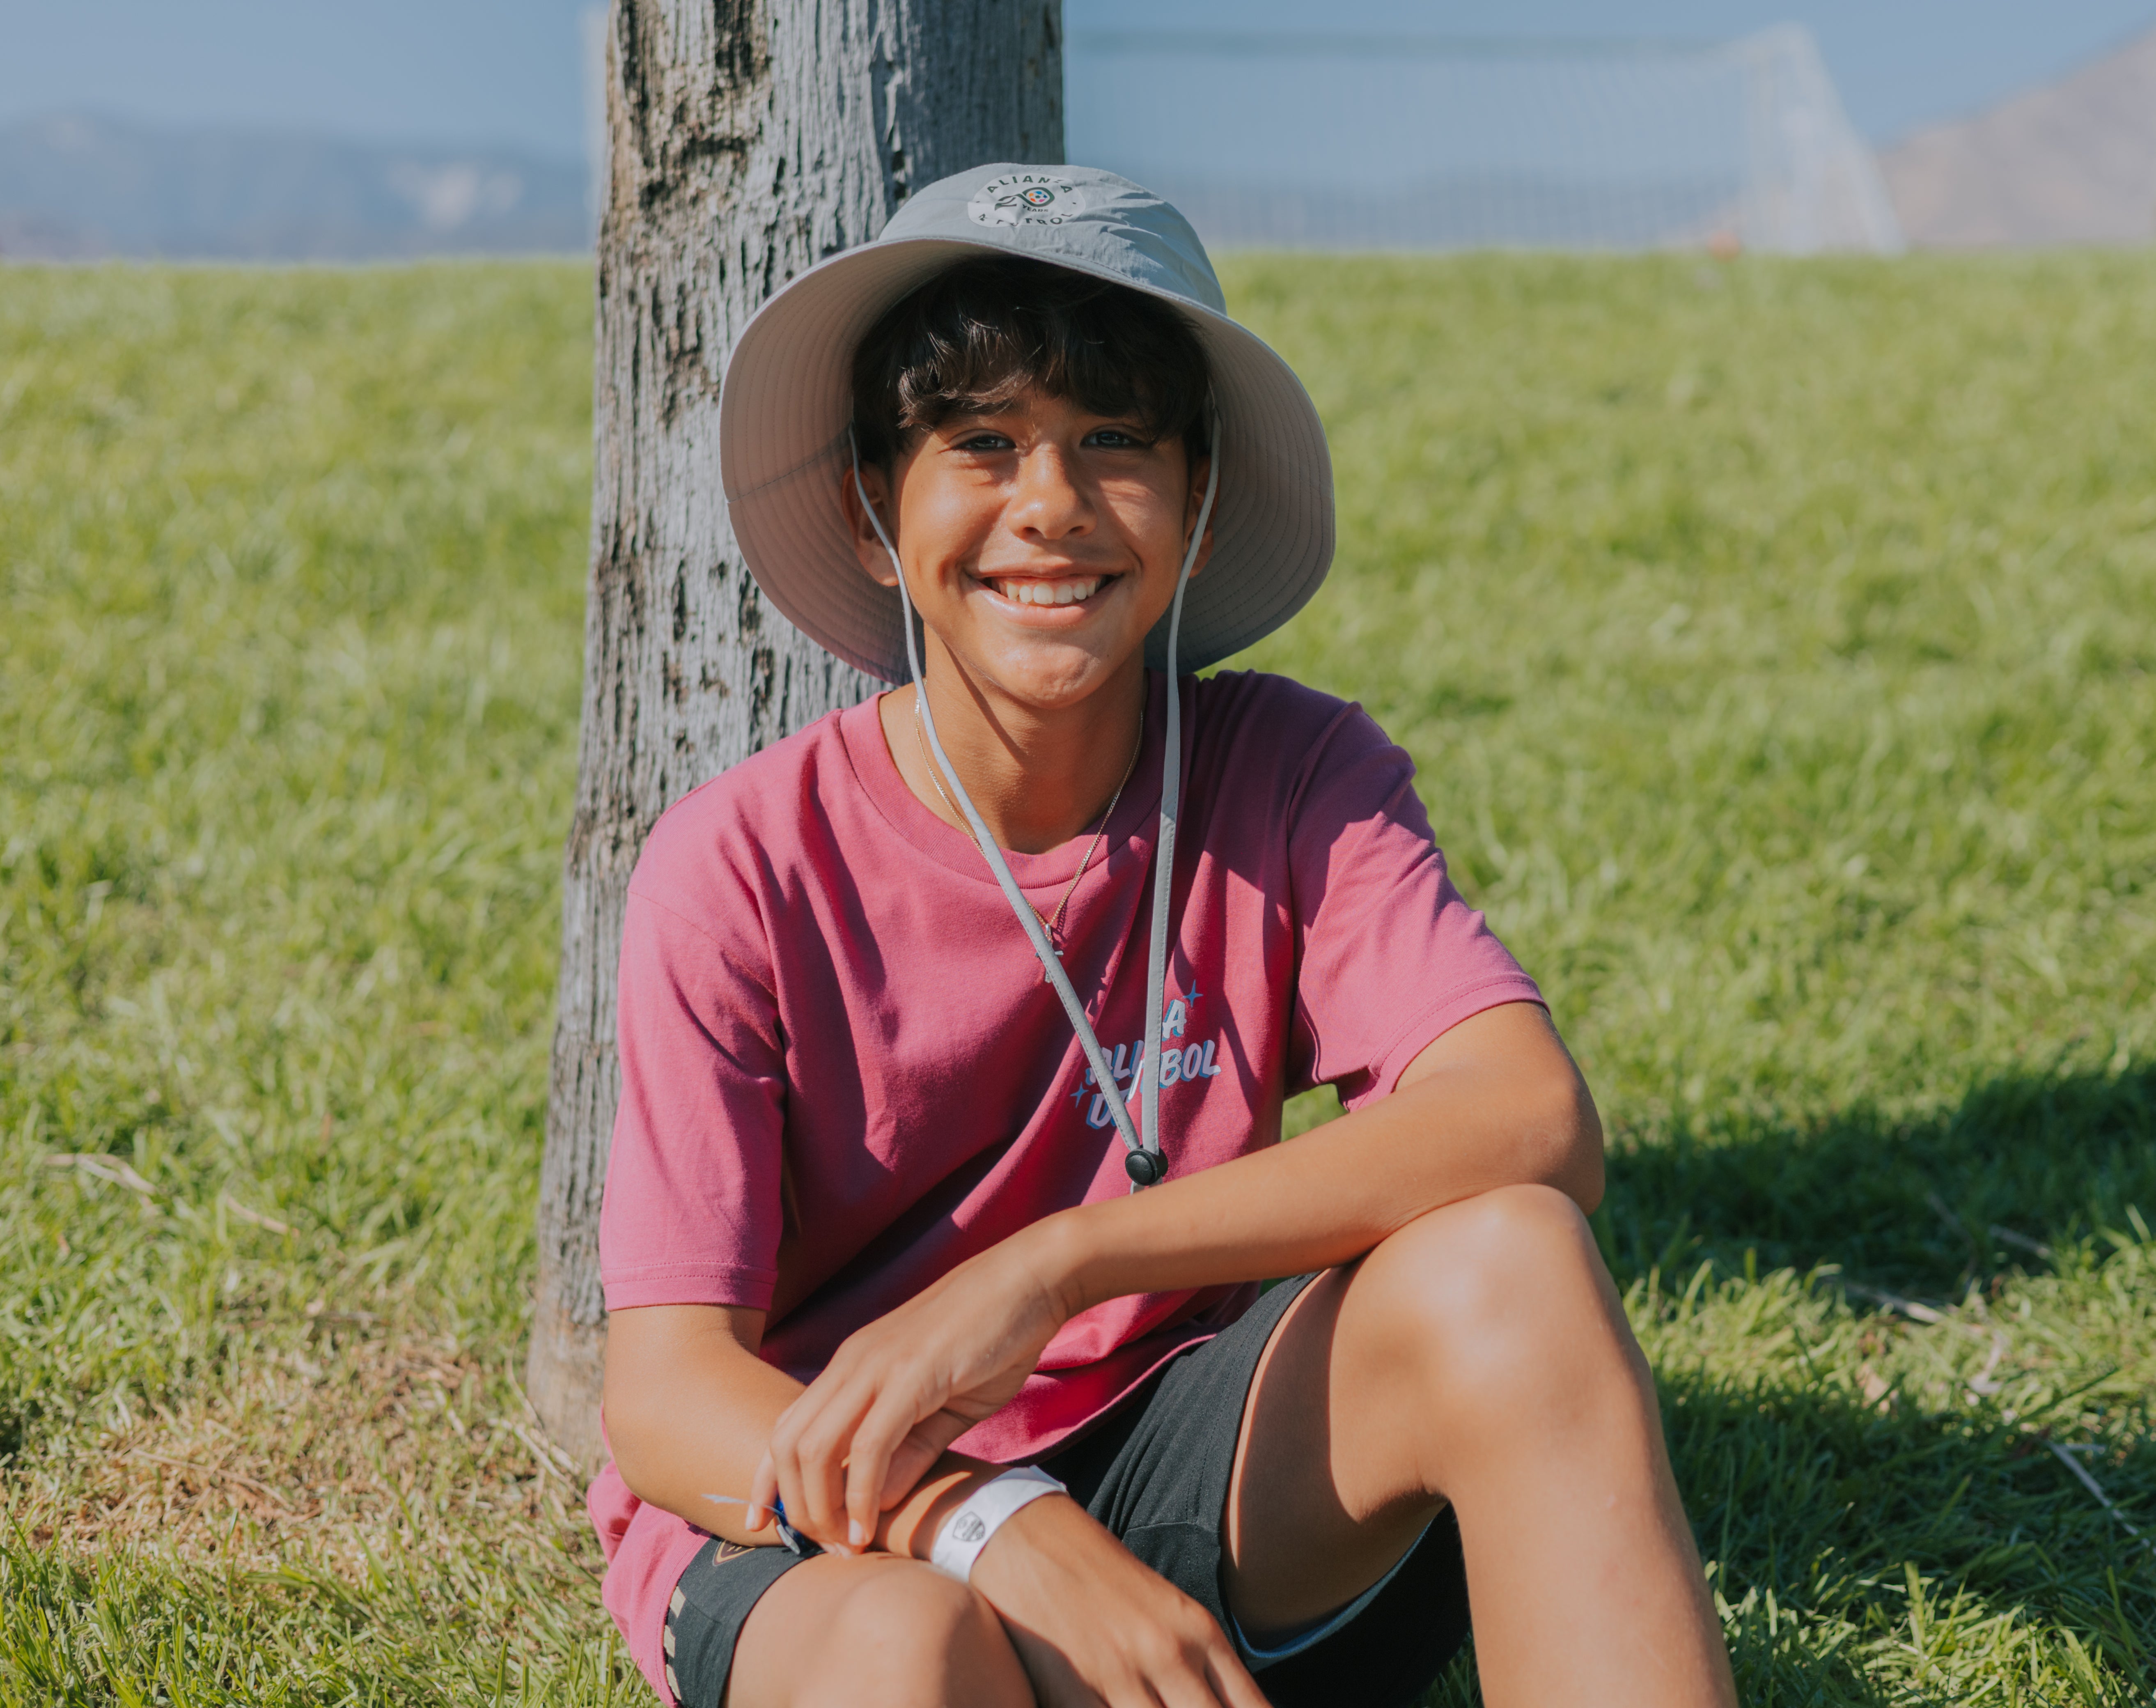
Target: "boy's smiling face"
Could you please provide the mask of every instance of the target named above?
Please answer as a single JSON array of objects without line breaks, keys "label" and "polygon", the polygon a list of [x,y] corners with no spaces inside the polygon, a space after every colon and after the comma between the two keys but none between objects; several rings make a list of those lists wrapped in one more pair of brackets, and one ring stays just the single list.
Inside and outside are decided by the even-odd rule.
[{"label": "boy's smiling face", "polygon": [[[976,683],[1040,713],[1071,707],[1141,667],[1144,637],[1169,608],[1188,537],[1201,507],[1208,463],[1188,457],[1181,437],[1152,440],[1138,420],[1099,414],[1034,387],[993,411],[957,416],[911,437],[889,471],[864,466],[860,479],[895,543],[934,651],[944,652]],[[862,569],[883,585],[896,585],[895,571],[865,512],[849,474],[842,493]],[[1209,528],[1193,573],[1209,552]]]}]

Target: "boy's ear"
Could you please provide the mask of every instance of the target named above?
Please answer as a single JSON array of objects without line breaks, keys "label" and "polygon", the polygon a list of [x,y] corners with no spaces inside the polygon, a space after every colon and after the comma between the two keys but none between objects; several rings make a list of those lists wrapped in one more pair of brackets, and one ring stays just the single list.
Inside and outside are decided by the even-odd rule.
[{"label": "boy's ear", "polygon": [[887,470],[865,462],[858,467],[859,486],[855,467],[849,466],[841,475],[839,498],[860,565],[870,579],[886,588],[896,588],[898,574],[875,530],[862,498],[863,488],[895,545],[896,538],[896,518],[890,501],[891,482]]},{"label": "boy's ear", "polygon": [[[1193,459],[1189,463],[1190,475],[1184,526],[1187,550],[1188,530],[1195,525],[1204,506],[1204,495],[1211,465],[1209,454]],[[1216,491],[1213,512],[1207,518],[1206,528],[1190,573],[1194,578],[1207,566],[1212,552],[1220,497]]]}]

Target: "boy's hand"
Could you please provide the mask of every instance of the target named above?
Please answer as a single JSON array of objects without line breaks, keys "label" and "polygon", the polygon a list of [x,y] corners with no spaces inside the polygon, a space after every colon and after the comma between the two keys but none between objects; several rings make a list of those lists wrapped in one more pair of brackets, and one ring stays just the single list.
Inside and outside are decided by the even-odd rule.
[{"label": "boy's hand", "polygon": [[750,1529],[762,1529],[774,1499],[783,1500],[788,1522],[828,1549],[858,1554],[869,1546],[881,1513],[899,1504],[956,1438],[1014,1396],[1070,1311],[1056,1286],[1029,1256],[1029,1244],[1022,1237],[1005,1242],[959,1266],[909,1301],[848,1337],[824,1371],[780,1417],[750,1488]]},{"label": "boy's hand", "polygon": [[1265,1708],[1265,1701],[1224,1633],[1204,1608],[1142,1564],[1072,1500],[1052,1496],[1029,1503],[998,1530],[977,1559],[970,1582],[999,1614],[1045,1708]]}]

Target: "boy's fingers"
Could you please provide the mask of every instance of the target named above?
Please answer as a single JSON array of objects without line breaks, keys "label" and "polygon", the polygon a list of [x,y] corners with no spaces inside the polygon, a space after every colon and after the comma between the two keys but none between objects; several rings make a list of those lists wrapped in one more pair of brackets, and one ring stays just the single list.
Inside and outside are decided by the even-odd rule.
[{"label": "boy's fingers", "polygon": [[1149,1678],[1147,1682],[1164,1708],[1269,1708],[1267,1704],[1231,1651],[1224,1649],[1189,1655],[1186,1667],[1178,1667],[1168,1678]]},{"label": "boy's fingers", "polygon": [[1210,1658],[1207,1677],[1214,1694],[1227,1708],[1270,1708],[1267,1700],[1231,1647],[1225,1644]]},{"label": "boy's fingers", "polygon": [[[778,1418],[765,1453],[763,1464],[768,1467],[768,1493],[771,1498],[784,1504],[791,1523],[798,1529],[802,1526],[803,1511],[795,1458],[793,1437],[799,1426],[792,1405]],[[766,1492],[761,1481],[752,1493],[760,1497]]]},{"label": "boy's fingers", "polygon": [[1202,1672],[1178,1674],[1172,1680],[1149,1680],[1151,1691],[1164,1708],[1221,1708],[1229,1700],[1218,1694],[1207,1674]]},{"label": "boy's fingers", "polygon": [[865,1547],[875,1531],[891,1461],[915,1421],[907,1407],[886,1394],[872,1407],[855,1433],[847,1454],[844,1497],[850,1546]]},{"label": "boy's fingers", "polygon": [[794,1489],[788,1495],[788,1516],[794,1525],[827,1548],[841,1549],[844,1546],[840,1483],[836,1467],[811,1443],[803,1443],[796,1458]]},{"label": "boy's fingers", "polygon": [[797,1531],[820,1543],[824,1541],[809,1515],[810,1506],[804,1482],[800,1475],[798,1464],[789,1460],[782,1462],[780,1469],[780,1497],[786,1508],[789,1525]]},{"label": "boy's fingers", "polygon": [[856,1431],[839,1467],[840,1479],[837,1517],[843,1524],[845,1544],[852,1549],[866,1549],[875,1532],[878,1515],[875,1496],[879,1494],[891,1448],[887,1433],[872,1413]]},{"label": "boy's fingers", "polygon": [[843,1547],[843,1524],[834,1494],[834,1479],[826,1463],[837,1424],[824,1378],[820,1378],[787,1407],[774,1429],[770,1447],[778,1476],[779,1494],[785,1503],[790,1525],[825,1547]]},{"label": "boy's fingers", "polygon": [[760,1459],[751,1481],[744,1527],[752,1533],[761,1531],[773,1516],[772,1502],[778,1497],[778,1487],[772,1456],[767,1448]]},{"label": "boy's fingers", "polygon": [[781,1417],[767,1449],[778,1500],[783,1501],[791,1525],[819,1541],[824,1539],[814,1529],[803,1479],[798,1438],[803,1422],[798,1401]]},{"label": "boy's fingers", "polygon": [[814,1527],[809,1532],[828,1548],[856,1551],[866,1545],[852,1541],[848,1524],[846,1463],[856,1448],[860,1426],[869,1405],[867,1395],[835,1394],[827,1397],[820,1411],[801,1433],[797,1446],[806,1517]]},{"label": "boy's fingers", "polygon": [[876,1508],[880,1513],[897,1505],[932,1468],[946,1449],[972,1426],[969,1420],[941,1410],[912,1427],[894,1452],[884,1479]]}]

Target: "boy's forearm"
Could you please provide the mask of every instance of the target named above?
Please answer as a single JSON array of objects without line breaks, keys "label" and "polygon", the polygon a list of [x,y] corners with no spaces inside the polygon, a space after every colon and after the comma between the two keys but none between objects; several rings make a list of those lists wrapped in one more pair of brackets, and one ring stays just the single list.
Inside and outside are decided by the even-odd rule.
[{"label": "boy's forearm", "polygon": [[760,1314],[737,1313],[726,1307],[659,1306],[615,1311],[609,1319],[606,1357],[605,1412],[609,1443],[618,1471],[639,1498],[730,1540],[754,1542],[776,1540],[774,1532],[750,1533],[745,1528],[746,1508],[706,1500],[707,1494],[744,1499],[775,1422],[804,1385],[759,1358],[728,1320],[749,1315],[760,1331]]},{"label": "boy's forearm", "polygon": [[[758,1546],[778,1541],[774,1529],[747,1530],[746,1506],[707,1500],[708,1493],[744,1498],[779,1416],[804,1386],[760,1359],[726,1307],[675,1307],[616,1312],[610,1322],[608,1352],[608,1418],[617,1469],[638,1497],[726,1539]],[[1004,1468],[947,1452],[900,1503],[881,1516],[872,1546],[927,1558],[940,1520],[969,1490]]]},{"label": "boy's forearm", "polygon": [[1568,1057],[1562,1068],[1523,1076],[1495,1062],[1439,1066],[1378,1104],[1281,1145],[1130,1196],[1064,1212],[1018,1237],[1036,1241],[1033,1258],[1072,1313],[1128,1294],[1179,1290],[1312,1271],[1353,1260],[1429,1210],[1505,1186],[1534,1183],[1556,1186],[1591,1212],[1601,1194],[1600,1122]]}]

